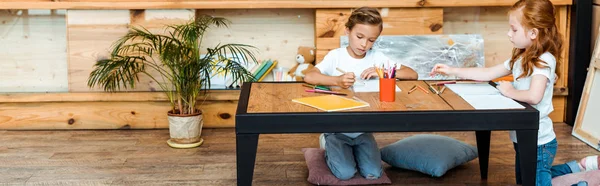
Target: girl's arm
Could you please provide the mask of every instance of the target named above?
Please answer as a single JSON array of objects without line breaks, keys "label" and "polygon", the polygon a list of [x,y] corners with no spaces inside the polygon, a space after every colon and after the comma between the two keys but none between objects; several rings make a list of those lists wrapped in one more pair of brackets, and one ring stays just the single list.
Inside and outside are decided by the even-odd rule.
[{"label": "girl's arm", "polygon": [[348,88],[354,84],[355,78],[354,73],[346,73],[340,76],[329,76],[321,73],[319,69],[317,68],[313,68],[307,72],[304,78],[304,81],[311,84],[322,85],[335,86],[339,86],[343,88]]},{"label": "girl's arm", "polygon": [[545,92],[546,86],[548,79],[546,76],[537,74],[532,76],[532,79],[528,90],[516,90],[510,82],[505,81],[501,81],[497,87],[504,96],[520,101],[525,102],[529,104],[536,105],[541,102]]},{"label": "girl's arm", "polygon": [[433,68],[430,75],[440,74],[451,75],[456,76],[463,79],[468,79],[480,81],[489,81],[501,77],[505,76],[511,73],[511,71],[505,68],[503,64],[499,64],[495,66],[491,67],[481,68],[458,68],[450,67],[444,64],[436,64]]}]

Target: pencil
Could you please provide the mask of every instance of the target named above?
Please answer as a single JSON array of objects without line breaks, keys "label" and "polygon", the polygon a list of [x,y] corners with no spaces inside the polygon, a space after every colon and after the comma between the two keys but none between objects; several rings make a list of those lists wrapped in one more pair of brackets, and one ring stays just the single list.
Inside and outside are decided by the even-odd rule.
[{"label": "pencil", "polygon": [[440,94],[443,93],[446,88],[446,86],[445,86],[441,89]]},{"label": "pencil", "polygon": [[408,91],[408,95],[409,94],[417,89],[416,85],[415,85]]},{"label": "pencil", "polygon": [[326,90],[328,91],[332,89],[327,88],[329,87],[317,85],[313,85],[305,83],[304,82],[303,86],[315,89]]},{"label": "pencil", "polygon": [[346,73],[346,72],[338,67],[336,67],[336,70],[344,74]]},{"label": "pencil", "polygon": [[321,93],[325,94],[329,94],[342,95],[346,96],[348,94],[338,92],[330,91],[315,89],[308,89],[304,91],[306,92]]},{"label": "pencil", "polygon": [[430,85],[437,85],[454,84],[472,84],[485,83],[485,81],[442,81],[440,82],[430,83]]},{"label": "pencil", "polygon": [[430,85],[428,87],[432,93],[437,94],[439,94],[439,92],[434,88]]},{"label": "pencil", "polygon": [[419,85],[417,85],[418,88],[425,93],[429,94],[429,92]]}]

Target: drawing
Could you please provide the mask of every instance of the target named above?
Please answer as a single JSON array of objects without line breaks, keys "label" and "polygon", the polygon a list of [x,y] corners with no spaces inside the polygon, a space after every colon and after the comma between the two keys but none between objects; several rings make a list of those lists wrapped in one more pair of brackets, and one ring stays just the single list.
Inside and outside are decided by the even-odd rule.
[{"label": "drawing", "polygon": [[[455,67],[485,67],[484,52],[484,44],[482,35],[472,34],[466,35],[394,35],[380,36],[371,49],[381,51],[392,60],[397,63],[401,63],[414,69],[418,74],[420,80],[429,80],[458,79],[455,77],[437,75],[430,78],[429,73],[435,64],[440,63]],[[340,47],[345,47],[349,44],[347,36],[341,36],[340,41]]]}]

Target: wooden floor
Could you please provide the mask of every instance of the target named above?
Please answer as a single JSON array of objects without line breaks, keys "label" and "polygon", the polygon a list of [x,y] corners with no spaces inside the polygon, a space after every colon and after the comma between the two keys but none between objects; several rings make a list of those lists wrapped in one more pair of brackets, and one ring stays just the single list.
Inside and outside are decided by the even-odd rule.
[{"label": "wooden floor", "polygon": [[[0,131],[0,185],[236,185],[235,142],[234,129],[205,129],[202,134],[205,142],[201,147],[192,149],[173,149],[167,146],[165,142],[169,135],[168,130],[105,130],[83,131]],[[254,179],[254,185],[310,185],[306,180],[308,172],[301,149],[308,147],[318,147],[318,134],[260,135]],[[507,132],[492,132],[489,176],[487,183],[480,180],[478,162],[475,160],[449,171],[441,178],[435,178],[415,172],[392,168],[387,164],[385,170],[392,180],[393,185],[514,185],[514,151]],[[559,150],[554,163],[562,163],[572,159],[579,159],[587,155],[599,153],[570,135],[571,127],[562,123],[556,123],[555,128],[559,143]],[[376,133],[376,137],[380,147],[418,133]],[[466,142],[475,145],[475,137],[473,132],[447,132],[438,134],[447,135]]]}]

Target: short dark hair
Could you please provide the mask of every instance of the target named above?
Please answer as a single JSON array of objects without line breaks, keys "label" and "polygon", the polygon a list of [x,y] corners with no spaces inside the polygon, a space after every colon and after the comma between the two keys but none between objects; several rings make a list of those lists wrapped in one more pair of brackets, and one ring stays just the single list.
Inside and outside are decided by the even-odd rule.
[{"label": "short dark hair", "polygon": [[383,28],[383,21],[381,16],[379,12],[376,8],[366,7],[362,7],[353,11],[351,15],[345,25],[348,29],[352,30],[353,27],[357,24],[378,25],[380,28],[380,32]]}]

